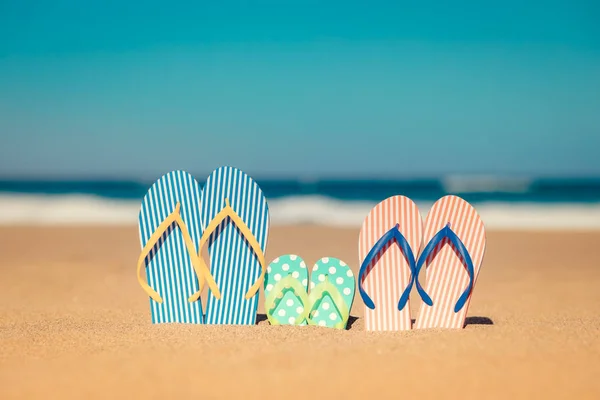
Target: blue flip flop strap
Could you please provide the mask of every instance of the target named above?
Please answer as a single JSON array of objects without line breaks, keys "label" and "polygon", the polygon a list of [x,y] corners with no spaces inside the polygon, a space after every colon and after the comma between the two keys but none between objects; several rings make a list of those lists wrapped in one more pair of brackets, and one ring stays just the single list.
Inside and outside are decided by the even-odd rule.
[{"label": "blue flip flop strap", "polygon": [[372,300],[365,291],[362,284],[362,279],[368,267],[373,260],[379,253],[390,241],[395,240],[401,248],[408,260],[411,273],[411,276],[409,284],[403,292],[398,304],[398,309],[402,310],[406,304],[410,294],[414,280],[414,272],[416,268],[414,255],[408,242],[399,230],[399,224],[397,224],[384,234],[374,245],[369,252],[361,265],[358,282],[359,292],[366,306],[371,309],[376,308]]},{"label": "blue flip flop strap", "polygon": [[[469,284],[456,303],[454,309],[455,313],[461,310],[465,304],[472,290],[474,281],[474,269],[471,257],[464,244],[448,224],[437,233],[429,242],[423,251],[416,264],[416,270],[415,275],[417,276],[427,259],[434,250],[438,244],[442,242],[446,238],[453,244],[465,262],[469,278]],[[431,299],[422,288],[417,279],[417,288],[425,303],[432,307],[433,303]]]}]

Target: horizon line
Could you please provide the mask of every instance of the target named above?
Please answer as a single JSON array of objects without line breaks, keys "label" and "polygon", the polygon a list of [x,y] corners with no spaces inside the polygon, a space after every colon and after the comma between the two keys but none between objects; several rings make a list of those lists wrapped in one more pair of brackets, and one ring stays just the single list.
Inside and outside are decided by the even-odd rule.
[{"label": "horizon line", "polygon": [[[391,175],[378,173],[317,175],[300,174],[296,175],[290,174],[247,174],[255,180],[259,181],[293,181],[307,184],[320,182],[341,181],[357,182],[362,181],[386,182],[393,181],[449,181],[456,180],[461,181],[472,180],[504,180],[513,182],[518,181],[555,180],[600,180],[600,174],[491,174],[487,173],[451,174],[416,174],[412,175],[406,174]],[[0,183],[14,183],[18,182],[37,183],[80,183],[84,182],[143,183],[152,182],[159,179],[162,175],[153,178],[127,175],[119,176],[100,174],[55,176],[31,175],[0,175]],[[212,172],[205,174],[197,174],[188,171],[193,177],[204,176],[209,177]]]}]

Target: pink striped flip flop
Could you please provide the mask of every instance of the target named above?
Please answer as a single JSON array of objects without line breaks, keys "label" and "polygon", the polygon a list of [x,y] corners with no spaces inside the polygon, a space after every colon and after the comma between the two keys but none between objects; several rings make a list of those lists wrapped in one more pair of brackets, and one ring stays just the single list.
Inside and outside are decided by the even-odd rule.
[{"label": "pink striped flip flop", "polygon": [[425,245],[417,262],[416,271],[417,277],[421,267],[426,266],[427,276],[425,288],[432,300],[432,304],[422,304],[414,329],[433,328],[449,328],[460,329],[464,327],[467,312],[473,288],[478,277],[484,254],[486,241],[484,225],[476,211],[468,202],[456,196],[445,196],[434,204],[426,219],[423,242]]},{"label": "pink striped flip flop", "polygon": [[[412,200],[403,196],[393,196],[383,201],[374,207],[364,221],[360,232],[359,243],[359,258],[361,266],[358,278],[359,291],[365,305],[365,321],[367,331],[386,331],[409,330],[412,324],[408,301],[410,290],[415,279],[413,273],[416,267],[414,256],[418,251],[422,235],[422,221],[418,208]],[[418,281],[416,286],[420,288]]]}]

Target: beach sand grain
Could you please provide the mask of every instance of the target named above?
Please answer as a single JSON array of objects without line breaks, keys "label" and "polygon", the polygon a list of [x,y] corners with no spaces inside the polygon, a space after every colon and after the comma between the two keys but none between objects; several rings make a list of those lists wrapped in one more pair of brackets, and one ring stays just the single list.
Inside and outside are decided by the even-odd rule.
[{"label": "beach sand grain", "polygon": [[[205,399],[238,398],[304,399],[309,398],[350,399],[446,398],[525,399],[600,398],[600,253],[595,251],[600,241],[600,232],[488,232],[486,256],[469,309],[466,329],[458,331],[431,330],[379,333],[364,331],[363,306],[357,290],[348,331],[311,327],[270,327],[260,306],[257,326],[151,325],[147,297],[136,282],[135,268],[140,246],[136,227],[18,227],[0,227],[0,399],[42,398],[46,399],[115,398],[180,398],[186,396]],[[272,227],[266,260],[288,253],[299,254],[309,266],[324,256],[338,257],[358,271],[357,248],[358,230],[309,226]],[[412,295],[411,309],[415,318],[418,310],[418,296]]]}]

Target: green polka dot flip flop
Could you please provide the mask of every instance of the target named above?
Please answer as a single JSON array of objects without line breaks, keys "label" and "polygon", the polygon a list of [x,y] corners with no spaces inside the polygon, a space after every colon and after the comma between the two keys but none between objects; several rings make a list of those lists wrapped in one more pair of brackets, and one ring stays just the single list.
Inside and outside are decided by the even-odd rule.
[{"label": "green polka dot flip flop", "polygon": [[324,257],[315,264],[312,270],[310,281],[311,288],[308,300],[310,305],[310,309],[308,321],[309,325],[322,326],[339,329],[344,329],[346,328],[350,310],[354,299],[355,289],[355,280],[354,275],[350,268],[342,261],[336,258]]},{"label": "green polka dot flip flop", "polygon": [[307,325],[308,307],[308,272],[305,262],[298,255],[285,255],[277,258],[271,262],[267,269],[264,282],[265,304],[266,315],[271,325]]}]

